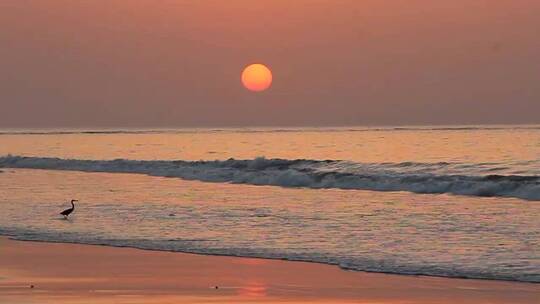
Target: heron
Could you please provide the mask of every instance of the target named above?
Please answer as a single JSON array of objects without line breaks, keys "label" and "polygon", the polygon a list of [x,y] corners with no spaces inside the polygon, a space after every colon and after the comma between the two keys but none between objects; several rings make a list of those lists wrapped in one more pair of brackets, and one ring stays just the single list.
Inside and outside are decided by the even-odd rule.
[{"label": "heron", "polygon": [[74,211],[75,207],[74,202],[78,202],[78,200],[71,200],[71,203],[72,207],[65,210],[60,213],[60,214],[64,216],[65,219],[67,219],[70,214]]}]

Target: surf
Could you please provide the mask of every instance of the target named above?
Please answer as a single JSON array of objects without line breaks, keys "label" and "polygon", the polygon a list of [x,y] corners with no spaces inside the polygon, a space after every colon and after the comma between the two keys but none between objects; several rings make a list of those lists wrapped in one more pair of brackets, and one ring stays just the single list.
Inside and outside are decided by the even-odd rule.
[{"label": "surf", "polygon": [[298,188],[367,190],[376,191],[404,191],[422,194],[449,194],[488,197],[508,197],[529,200],[540,200],[540,176],[536,175],[494,174],[498,171],[505,172],[506,167],[491,163],[475,164],[451,163],[447,162],[431,163],[406,162],[398,163],[362,163],[338,160],[282,159],[267,159],[263,157],[247,160],[234,159],[209,161],[131,160],[126,159],[100,160],[67,159],[44,157],[29,157],[8,155],[0,158],[0,168],[15,168],[117,173],[131,173],[208,182],[274,186]]}]

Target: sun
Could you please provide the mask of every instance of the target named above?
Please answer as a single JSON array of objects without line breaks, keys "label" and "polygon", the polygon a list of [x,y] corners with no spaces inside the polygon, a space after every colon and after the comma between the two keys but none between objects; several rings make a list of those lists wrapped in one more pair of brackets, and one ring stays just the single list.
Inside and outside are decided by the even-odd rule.
[{"label": "sun", "polygon": [[241,80],[244,87],[251,91],[260,92],[265,90],[269,88],[272,82],[272,72],[268,67],[263,64],[255,63],[256,64],[251,64],[244,68],[241,76]]}]

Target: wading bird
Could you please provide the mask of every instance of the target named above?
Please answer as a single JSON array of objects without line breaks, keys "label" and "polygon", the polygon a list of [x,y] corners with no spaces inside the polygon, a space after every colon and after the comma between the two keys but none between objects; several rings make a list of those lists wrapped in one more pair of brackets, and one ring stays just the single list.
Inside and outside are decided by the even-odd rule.
[{"label": "wading bird", "polygon": [[78,200],[71,200],[71,203],[72,207],[61,212],[60,214],[64,216],[65,219],[67,219],[70,214],[74,211],[75,207],[74,202],[78,202]]}]

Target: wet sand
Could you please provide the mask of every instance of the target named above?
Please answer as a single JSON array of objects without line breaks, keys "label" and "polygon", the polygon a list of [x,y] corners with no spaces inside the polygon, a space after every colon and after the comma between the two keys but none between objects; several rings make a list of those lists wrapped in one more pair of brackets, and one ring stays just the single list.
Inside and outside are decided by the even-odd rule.
[{"label": "wet sand", "polygon": [[311,263],[218,256],[212,256],[87,245],[16,241],[4,237],[0,239],[0,303],[223,303],[438,303],[537,303],[540,296],[540,284],[494,281],[393,275],[346,271],[334,266]]}]

